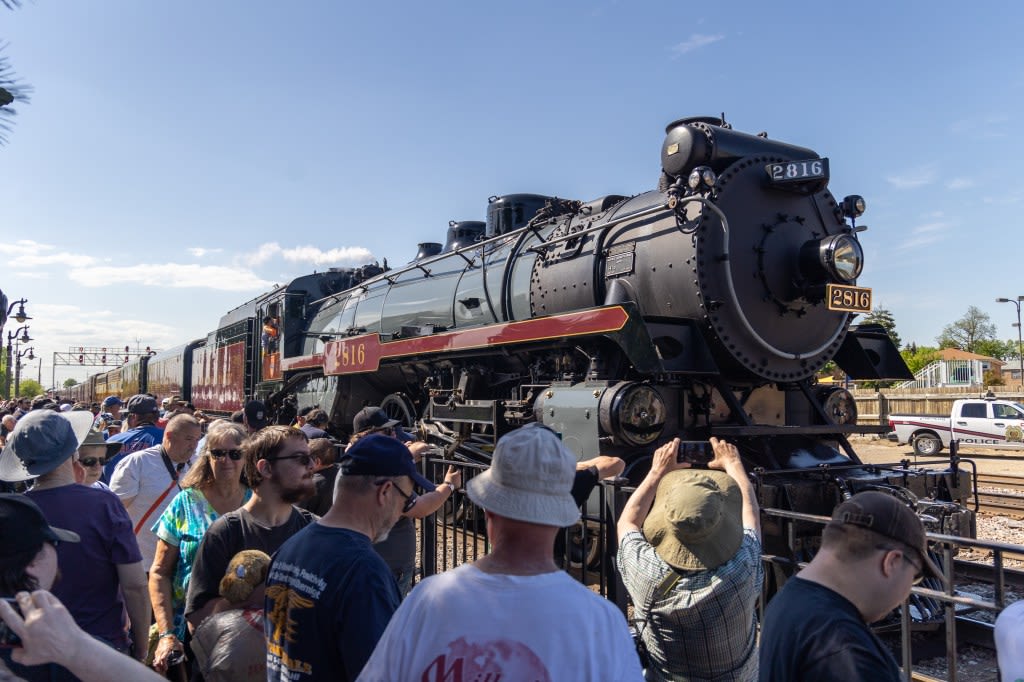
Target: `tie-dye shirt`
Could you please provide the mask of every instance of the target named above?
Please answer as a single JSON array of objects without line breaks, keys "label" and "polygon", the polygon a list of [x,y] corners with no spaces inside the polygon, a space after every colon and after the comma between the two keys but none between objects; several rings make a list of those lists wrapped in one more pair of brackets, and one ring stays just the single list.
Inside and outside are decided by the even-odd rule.
[{"label": "tie-dye shirt", "polygon": [[[174,611],[174,630],[179,639],[184,640],[185,632],[185,621],[183,612],[186,594],[196,552],[203,536],[213,522],[220,516],[201,491],[195,488],[186,488],[177,494],[152,528],[157,537],[179,550],[179,558],[172,584],[172,595]],[[243,504],[251,498],[251,490],[246,489]]]}]

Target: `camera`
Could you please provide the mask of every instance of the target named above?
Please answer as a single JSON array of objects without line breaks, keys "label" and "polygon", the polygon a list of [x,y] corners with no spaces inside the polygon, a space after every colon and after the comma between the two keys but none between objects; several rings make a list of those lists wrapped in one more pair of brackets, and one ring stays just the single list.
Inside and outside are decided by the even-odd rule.
[{"label": "camera", "polygon": [[[10,628],[6,622],[0,619],[0,647],[20,647],[22,643],[19,636]],[[18,615],[22,615],[17,603],[14,598],[4,596],[3,600],[7,602]]]},{"label": "camera", "polygon": [[713,459],[713,453],[709,442],[705,441],[689,441],[685,440],[680,442],[677,454],[677,462],[687,462],[696,467],[706,467],[709,462]]}]

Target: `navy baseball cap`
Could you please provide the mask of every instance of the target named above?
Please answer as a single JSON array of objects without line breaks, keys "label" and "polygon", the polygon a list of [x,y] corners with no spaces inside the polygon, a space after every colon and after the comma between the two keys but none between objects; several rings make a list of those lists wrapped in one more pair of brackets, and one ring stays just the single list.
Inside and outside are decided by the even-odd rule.
[{"label": "navy baseball cap", "polygon": [[373,434],[362,438],[346,450],[340,461],[341,475],[394,476],[408,476],[417,486],[426,491],[434,491],[437,486],[422,476],[417,470],[411,454],[404,444],[391,436],[380,434]]},{"label": "navy baseball cap", "polygon": [[121,400],[118,396],[108,396],[103,400],[102,405],[104,407],[116,405],[121,407],[123,404]]}]

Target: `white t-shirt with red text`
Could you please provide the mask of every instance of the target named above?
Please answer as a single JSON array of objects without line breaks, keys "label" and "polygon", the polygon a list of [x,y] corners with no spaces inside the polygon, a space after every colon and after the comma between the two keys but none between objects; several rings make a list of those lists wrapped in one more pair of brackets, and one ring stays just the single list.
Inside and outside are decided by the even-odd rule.
[{"label": "white t-shirt with red text", "polygon": [[564,680],[643,680],[642,671],[625,618],[614,604],[600,597],[562,571],[530,576],[486,574],[469,563],[440,575],[427,578],[412,591],[394,615],[358,680],[364,682],[419,680],[426,682],[471,682],[487,680],[533,680],[554,682]]}]

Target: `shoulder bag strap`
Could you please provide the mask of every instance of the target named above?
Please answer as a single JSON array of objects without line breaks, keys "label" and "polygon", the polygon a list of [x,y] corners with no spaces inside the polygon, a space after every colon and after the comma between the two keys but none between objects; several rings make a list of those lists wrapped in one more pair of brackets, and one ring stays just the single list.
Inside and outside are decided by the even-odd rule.
[{"label": "shoulder bag strap", "polygon": [[144,528],[147,521],[158,507],[159,507],[173,489],[178,488],[178,481],[179,473],[162,447],[161,446],[160,453],[163,462],[172,480],[170,485],[156,500],[146,512],[134,528],[134,534],[138,535],[140,531]]}]

